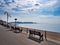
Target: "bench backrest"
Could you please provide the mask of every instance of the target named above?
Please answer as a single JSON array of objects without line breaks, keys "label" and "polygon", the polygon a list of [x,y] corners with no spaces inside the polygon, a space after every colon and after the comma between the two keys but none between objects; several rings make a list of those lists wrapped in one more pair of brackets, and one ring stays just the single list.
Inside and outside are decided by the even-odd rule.
[{"label": "bench backrest", "polygon": [[41,33],[36,31],[35,30],[34,35],[42,36],[41,35]]},{"label": "bench backrest", "polygon": [[34,31],[30,30],[29,31],[30,34],[34,34]]},{"label": "bench backrest", "polygon": [[41,33],[36,31],[30,30],[29,29],[29,33],[32,34],[36,35],[41,36]]}]

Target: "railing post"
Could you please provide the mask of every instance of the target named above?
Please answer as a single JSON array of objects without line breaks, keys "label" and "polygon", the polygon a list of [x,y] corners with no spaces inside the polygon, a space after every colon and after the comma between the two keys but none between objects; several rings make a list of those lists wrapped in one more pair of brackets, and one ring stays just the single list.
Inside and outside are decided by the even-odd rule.
[{"label": "railing post", "polygon": [[45,30],[45,39],[47,42],[47,34]]}]

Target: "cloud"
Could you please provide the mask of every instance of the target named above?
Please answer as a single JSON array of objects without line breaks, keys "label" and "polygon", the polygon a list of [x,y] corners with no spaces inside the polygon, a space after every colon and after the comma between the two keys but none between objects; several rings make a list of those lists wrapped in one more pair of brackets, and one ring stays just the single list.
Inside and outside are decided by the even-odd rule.
[{"label": "cloud", "polygon": [[[2,2],[4,6],[4,8],[7,12],[8,10],[12,10],[13,11],[12,8],[16,8],[17,7],[21,8],[19,10],[29,11],[28,12],[31,11],[33,9],[33,12],[34,10],[38,10],[42,8],[47,8],[47,7],[51,7],[54,6],[57,3],[57,0],[49,0],[49,1],[46,1],[46,3],[44,3],[44,1],[40,1],[40,0],[5,0],[5,1],[4,0],[1,1],[0,2]],[[38,4],[38,6],[35,5]],[[42,4],[41,2],[43,2]],[[5,3],[7,3],[6,5]],[[7,5],[7,4],[9,4]]]},{"label": "cloud", "polygon": [[26,22],[30,21],[40,23],[44,23],[55,24],[60,24],[60,16],[39,16],[41,17],[37,16],[35,17],[29,17],[25,18],[27,17],[23,18],[20,18],[20,21],[28,21]]},{"label": "cloud", "polygon": [[6,21],[7,17],[7,16],[2,14],[1,16],[0,14],[0,20],[2,20]]},{"label": "cloud", "polygon": [[[55,10],[56,7],[58,7],[60,5],[58,4],[59,2],[58,0],[2,0],[2,1],[0,0],[0,8],[2,8],[4,11],[8,11],[10,13],[12,12],[12,13],[16,13],[17,12],[17,13],[20,13],[21,12],[21,13],[27,13],[27,14],[36,14],[39,15],[40,14],[43,15],[44,13],[45,15],[51,15]],[[58,6],[57,6],[58,5]]]},{"label": "cloud", "polygon": [[54,6],[57,2],[57,0],[52,0],[47,2],[45,2],[47,3],[43,5],[51,7]]}]

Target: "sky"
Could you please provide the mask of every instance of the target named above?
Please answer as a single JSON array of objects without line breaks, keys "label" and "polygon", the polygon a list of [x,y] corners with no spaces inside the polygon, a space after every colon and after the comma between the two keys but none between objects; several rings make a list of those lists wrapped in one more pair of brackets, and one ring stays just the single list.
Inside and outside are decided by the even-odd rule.
[{"label": "sky", "polygon": [[15,18],[19,19],[17,21],[29,22],[33,22],[44,23],[49,23],[56,24],[60,24],[60,0],[0,0],[0,20],[2,20],[6,21],[6,17],[7,17],[5,13],[4,15],[4,12],[8,12],[8,13],[11,17],[10,16],[8,20],[10,21],[8,22],[13,22]]}]

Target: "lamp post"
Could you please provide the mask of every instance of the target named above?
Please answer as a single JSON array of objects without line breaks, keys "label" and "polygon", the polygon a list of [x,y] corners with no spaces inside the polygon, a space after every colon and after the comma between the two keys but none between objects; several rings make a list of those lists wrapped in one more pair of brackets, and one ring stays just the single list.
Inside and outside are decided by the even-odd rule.
[{"label": "lamp post", "polygon": [[16,24],[17,18],[13,19],[15,20],[15,31],[16,29]]},{"label": "lamp post", "polygon": [[8,12],[4,12],[4,14],[7,14],[7,26],[8,24]]},{"label": "lamp post", "polygon": [[7,15],[7,27],[8,25],[8,17],[12,17],[7,13],[9,12],[6,11],[3,13]]}]

